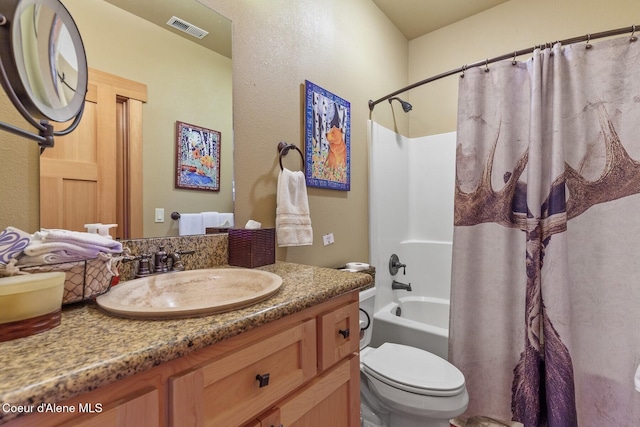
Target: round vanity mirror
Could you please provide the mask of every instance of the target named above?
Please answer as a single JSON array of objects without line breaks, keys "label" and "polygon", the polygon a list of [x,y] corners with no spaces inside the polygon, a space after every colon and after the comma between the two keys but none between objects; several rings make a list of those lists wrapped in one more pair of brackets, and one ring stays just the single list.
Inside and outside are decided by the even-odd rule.
[{"label": "round vanity mirror", "polygon": [[68,133],[75,128],[82,114],[87,87],[87,65],[84,47],[76,25],[66,8],[57,0],[2,0],[0,8],[0,18],[4,17],[6,21],[2,24],[0,57],[3,73],[2,84],[10,99],[26,120],[42,132],[46,121],[65,122],[76,119],[66,130],[53,132],[54,136]]}]

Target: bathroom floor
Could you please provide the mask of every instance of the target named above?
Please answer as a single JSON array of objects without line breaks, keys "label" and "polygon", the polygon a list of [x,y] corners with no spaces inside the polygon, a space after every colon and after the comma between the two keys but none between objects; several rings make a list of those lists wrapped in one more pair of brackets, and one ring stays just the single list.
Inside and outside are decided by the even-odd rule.
[{"label": "bathroom floor", "polygon": [[457,418],[450,421],[451,427],[523,427],[523,424],[513,421],[502,421],[494,419],[488,417],[478,416],[474,416],[469,418]]}]

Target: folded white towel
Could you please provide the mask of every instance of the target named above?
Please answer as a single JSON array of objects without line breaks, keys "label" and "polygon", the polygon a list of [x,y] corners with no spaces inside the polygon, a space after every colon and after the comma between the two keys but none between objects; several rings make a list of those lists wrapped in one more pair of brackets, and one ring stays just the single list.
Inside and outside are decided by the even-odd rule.
[{"label": "folded white towel", "polygon": [[277,192],[276,225],[277,240],[280,247],[313,245],[313,233],[311,223],[305,179],[304,173],[300,171],[292,172],[284,167],[279,174]]},{"label": "folded white towel", "polygon": [[235,224],[234,215],[233,213],[220,213],[220,227],[226,228],[230,228],[234,227]]},{"label": "folded white towel", "polygon": [[22,253],[25,247],[27,247],[31,240],[31,235],[17,228],[9,226],[0,233],[0,263],[5,265]]},{"label": "folded white towel", "polygon": [[220,218],[220,214],[217,212],[202,212],[203,223],[203,227],[204,227],[206,232],[206,228],[215,228],[220,227],[221,222]]},{"label": "folded white towel", "polygon": [[25,255],[19,257],[17,264],[22,267],[25,266],[38,265],[57,264],[69,262],[82,261],[88,259],[92,259],[97,257],[99,253],[94,256],[89,257],[63,251],[51,252],[33,256]]},{"label": "folded white towel", "polygon": [[637,369],[635,374],[634,381],[635,388],[639,393],[640,391],[640,364]]},{"label": "folded white towel", "polygon": [[203,215],[200,213],[190,213],[185,214],[181,214],[179,222],[179,236],[192,235],[198,235],[205,234],[205,229],[203,221]]},{"label": "folded white towel", "polygon": [[83,246],[65,242],[47,242],[39,240],[34,240],[24,249],[24,253],[26,256],[35,257],[53,253],[64,254],[72,258],[94,258],[101,252],[100,248],[92,246]]},{"label": "folded white towel", "polygon": [[84,232],[80,232],[55,229],[41,232],[42,240],[43,243],[52,243],[57,242],[68,243],[98,252],[111,253],[119,253],[123,250],[121,242],[96,234]]}]

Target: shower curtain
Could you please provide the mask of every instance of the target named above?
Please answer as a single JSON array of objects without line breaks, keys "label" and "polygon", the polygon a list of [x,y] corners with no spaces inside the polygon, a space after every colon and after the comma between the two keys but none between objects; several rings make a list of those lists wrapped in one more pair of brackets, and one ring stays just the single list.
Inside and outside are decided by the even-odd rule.
[{"label": "shower curtain", "polygon": [[466,416],[479,415],[522,422],[525,426],[640,426],[640,394],[634,391],[633,376],[640,359],[640,111],[640,44],[627,37],[591,44],[557,45],[535,50],[527,62],[508,61],[466,71],[459,82],[459,102],[449,358],[465,375],[470,401]]}]

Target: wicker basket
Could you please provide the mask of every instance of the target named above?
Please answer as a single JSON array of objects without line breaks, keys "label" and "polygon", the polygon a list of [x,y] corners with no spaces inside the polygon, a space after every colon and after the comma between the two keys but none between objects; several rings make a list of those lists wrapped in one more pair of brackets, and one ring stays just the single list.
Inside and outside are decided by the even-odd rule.
[{"label": "wicker basket", "polygon": [[228,229],[229,247],[229,265],[252,268],[275,263],[275,228],[262,228],[260,229]]},{"label": "wicker basket", "polygon": [[62,304],[67,304],[91,299],[108,291],[111,286],[112,280],[117,274],[117,268],[120,258],[113,258],[107,259],[95,258],[85,260],[55,264],[38,265],[21,267],[21,272],[36,273],[40,273],[54,271],[60,271],[66,273]]}]

